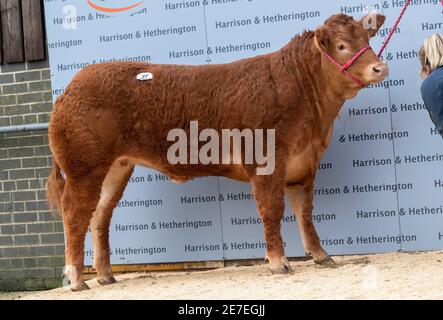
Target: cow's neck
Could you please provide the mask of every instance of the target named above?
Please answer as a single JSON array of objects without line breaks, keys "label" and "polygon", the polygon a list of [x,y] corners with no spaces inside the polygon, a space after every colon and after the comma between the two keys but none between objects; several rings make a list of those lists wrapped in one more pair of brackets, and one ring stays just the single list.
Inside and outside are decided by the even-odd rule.
[{"label": "cow's neck", "polygon": [[[346,100],[338,94],[332,88],[327,85],[327,82],[324,82],[323,89],[319,97],[320,102],[317,106],[318,110],[317,110],[320,117],[321,122],[319,122],[324,124],[324,130],[327,131],[337,117],[340,110]],[[320,78],[322,72],[320,69],[316,76]]]},{"label": "cow's neck", "polygon": [[[318,84],[320,104],[318,106],[321,119],[323,124],[324,122],[325,130],[329,130],[346,100],[350,99],[356,96],[358,89],[355,89],[354,85],[349,83],[331,63],[319,52],[314,43],[314,41],[311,41],[311,54],[315,60],[310,71],[310,76],[315,78]],[[336,81],[342,77],[344,81]]]},{"label": "cow's neck", "polygon": [[[293,92],[299,95],[307,95],[311,105],[316,109],[313,112],[318,121],[315,122],[319,127],[319,132],[322,136],[326,136],[329,132],[338,113],[346,100],[354,97],[359,90],[345,87],[350,83],[337,81],[337,76],[340,76],[339,72],[329,62],[322,58],[320,51],[316,47],[314,41],[313,32],[308,32],[294,39],[284,48],[281,50],[279,58],[285,65],[285,70],[289,70],[295,78]],[[302,92],[299,89],[300,85],[306,89]]]}]

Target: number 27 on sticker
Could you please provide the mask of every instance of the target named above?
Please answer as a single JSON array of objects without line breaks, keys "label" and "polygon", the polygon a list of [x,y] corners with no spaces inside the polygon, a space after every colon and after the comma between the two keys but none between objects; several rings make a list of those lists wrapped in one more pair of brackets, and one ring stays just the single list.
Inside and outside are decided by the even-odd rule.
[{"label": "number 27 on sticker", "polygon": [[137,75],[137,80],[142,81],[152,80],[153,78],[153,74],[148,72],[144,72]]}]

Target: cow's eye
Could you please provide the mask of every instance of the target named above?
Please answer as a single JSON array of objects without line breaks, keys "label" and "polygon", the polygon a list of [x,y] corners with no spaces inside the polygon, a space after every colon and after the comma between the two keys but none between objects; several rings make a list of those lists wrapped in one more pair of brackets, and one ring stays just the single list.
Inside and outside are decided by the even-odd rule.
[{"label": "cow's eye", "polygon": [[341,44],[338,46],[338,50],[342,51],[346,49],[345,45]]}]

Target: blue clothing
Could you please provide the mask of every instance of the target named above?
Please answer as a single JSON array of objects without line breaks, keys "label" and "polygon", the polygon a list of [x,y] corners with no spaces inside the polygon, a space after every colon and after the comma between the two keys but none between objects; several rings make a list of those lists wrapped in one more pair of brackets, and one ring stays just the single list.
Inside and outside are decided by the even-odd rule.
[{"label": "blue clothing", "polygon": [[424,81],[421,87],[421,92],[423,100],[430,115],[431,119],[435,125],[438,132],[443,136],[443,66],[434,70]]}]

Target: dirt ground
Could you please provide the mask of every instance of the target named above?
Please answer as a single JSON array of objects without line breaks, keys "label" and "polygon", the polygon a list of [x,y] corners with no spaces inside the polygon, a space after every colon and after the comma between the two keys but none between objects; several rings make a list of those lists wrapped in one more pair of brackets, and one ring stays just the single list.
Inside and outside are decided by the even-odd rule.
[{"label": "dirt ground", "polygon": [[110,286],[100,287],[94,279],[87,282],[92,289],[79,293],[73,293],[64,288],[40,292],[0,293],[0,299],[118,299],[231,299],[235,300],[248,299],[443,299],[443,252],[428,252],[424,253],[397,253],[373,255],[334,257],[338,268],[320,268],[311,261],[294,261],[290,263],[295,273],[288,275],[272,275],[265,264],[248,267],[231,267],[205,271],[134,273],[117,276],[118,283]]}]

